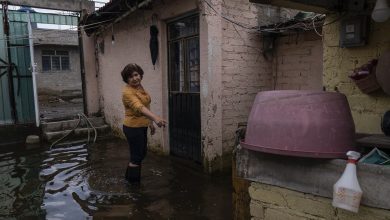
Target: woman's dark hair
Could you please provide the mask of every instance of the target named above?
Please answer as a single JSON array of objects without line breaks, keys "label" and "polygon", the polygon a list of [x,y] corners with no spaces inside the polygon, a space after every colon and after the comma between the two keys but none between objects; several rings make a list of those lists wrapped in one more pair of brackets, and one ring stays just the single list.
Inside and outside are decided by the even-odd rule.
[{"label": "woman's dark hair", "polygon": [[129,63],[131,64],[126,65],[122,71],[121,73],[122,79],[126,84],[129,77],[131,77],[134,72],[138,72],[141,77],[142,80],[144,73],[144,72],[140,66],[134,63]]}]

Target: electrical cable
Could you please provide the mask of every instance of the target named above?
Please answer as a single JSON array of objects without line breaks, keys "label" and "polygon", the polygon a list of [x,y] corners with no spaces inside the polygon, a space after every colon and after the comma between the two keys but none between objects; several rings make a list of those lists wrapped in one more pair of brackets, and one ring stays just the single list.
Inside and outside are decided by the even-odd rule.
[{"label": "electrical cable", "polygon": [[312,21],[313,29],[318,36],[323,37],[323,35],[318,32],[315,25],[315,19],[317,15],[312,19]]},{"label": "electrical cable", "polygon": [[53,146],[57,145],[61,141],[63,140],[73,132],[74,132],[75,128],[76,130],[79,125],[80,125],[81,121],[81,117],[82,116],[78,115],[79,119],[75,127],[62,137],[56,141],[51,144],[50,149],[51,150]]}]

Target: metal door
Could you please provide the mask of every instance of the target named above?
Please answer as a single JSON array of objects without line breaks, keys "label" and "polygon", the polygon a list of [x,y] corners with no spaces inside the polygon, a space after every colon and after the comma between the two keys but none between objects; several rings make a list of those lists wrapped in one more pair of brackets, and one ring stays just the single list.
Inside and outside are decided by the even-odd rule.
[{"label": "metal door", "polygon": [[[32,78],[30,67],[31,65],[29,49],[28,29],[27,22],[15,21],[12,19],[4,19],[4,13],[0,13],[1,19],[7,23],[0,22],[0,101],[2,105],[0,108],[0,124],[8,124],[21,123],[19,124],[31,123],[35,121],[34,101],[33,97]],[[9,34],[6,33],[7,25],[9,29]]]},{"label": "metal door", "polygon": [[199,55],[199,19],[198,15],[194,15],[170,22],[168,25],[168,35],[169,79],[169,118],[171,154],[201,163],[201,131],[200,104]]}]

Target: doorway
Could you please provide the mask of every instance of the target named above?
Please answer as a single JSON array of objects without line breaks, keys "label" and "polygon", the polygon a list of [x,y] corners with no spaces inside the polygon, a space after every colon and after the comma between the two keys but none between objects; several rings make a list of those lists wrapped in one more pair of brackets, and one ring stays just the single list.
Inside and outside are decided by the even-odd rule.
[{"label": "doorway", "polygon": [[197,14],[181,18],[168,23],[168,68],[169,102],[170,147],[172,155],[191,160],[201,164],[201,128],[200,105],[200,86],[199,31],[199,17]]}]

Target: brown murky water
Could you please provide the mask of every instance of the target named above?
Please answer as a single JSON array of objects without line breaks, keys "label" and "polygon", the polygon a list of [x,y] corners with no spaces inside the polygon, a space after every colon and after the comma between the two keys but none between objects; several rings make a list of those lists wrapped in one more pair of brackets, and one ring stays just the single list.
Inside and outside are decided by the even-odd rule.
[{"label": "brown murky water", "polygon": [[0,219],[18,218],[51,219],[105,219],[109,218],[130,219],[232,219],[231,195],[232,191],[231,180],[229,176],[212,177],[178,163],[170,157],[160,156],[149,154],[142,168],[142,182],[140,186],[129,186],[123,178],[128,158],[128,151],[126,143],[121,140],[112,140],[89,146],[84,145],[76,146],[57,147],[51,150],[46,148],[28,149],[24,147],[12,146],[0,149]]}]

